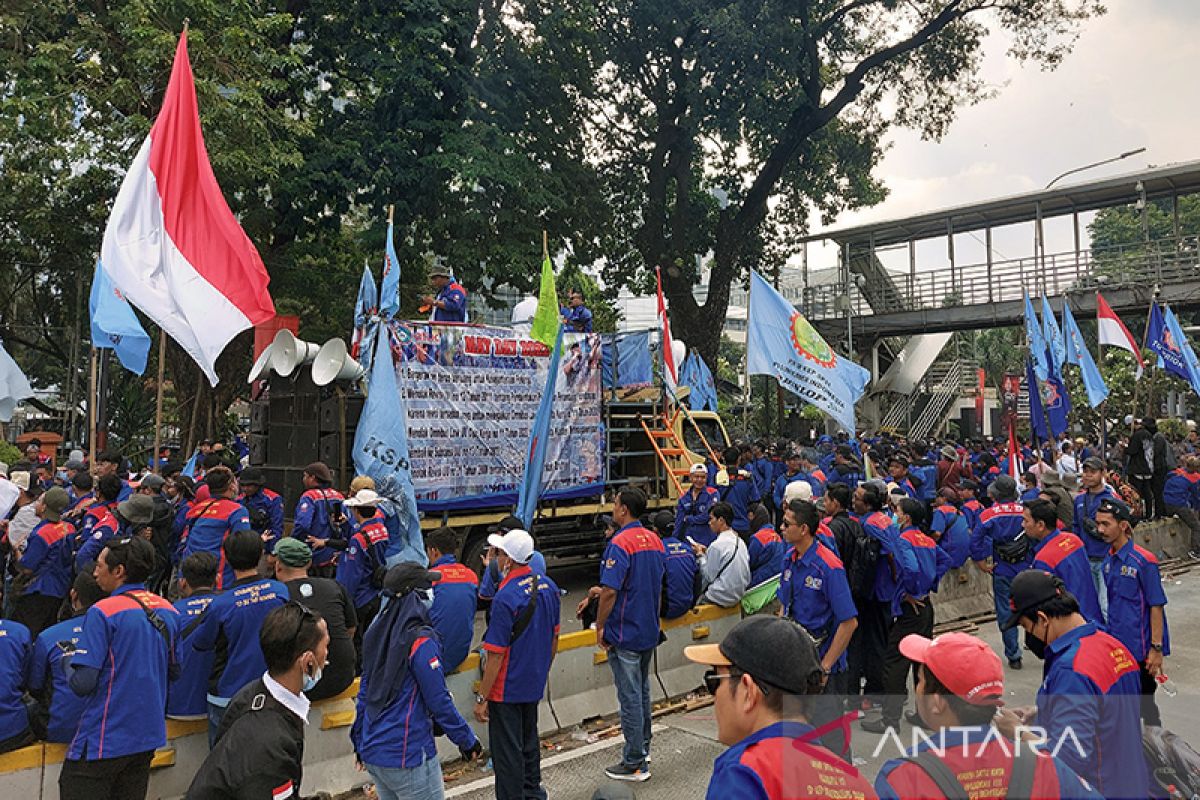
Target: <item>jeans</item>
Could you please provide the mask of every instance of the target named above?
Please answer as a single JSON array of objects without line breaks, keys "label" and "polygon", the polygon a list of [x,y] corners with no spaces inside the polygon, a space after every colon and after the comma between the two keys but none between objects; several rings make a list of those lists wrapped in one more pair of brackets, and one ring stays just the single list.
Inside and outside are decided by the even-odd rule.
[{"label": "jeans", "polygon": [[1016,627],[1003,631],[1003,626],[1007,623],[1012,613],[1010,605],[1010,591],[1012,578],[994,574],[992,580],[997,624],[1002,630],[1002,635],[1005,657],[1010,662],[1021,660],[1021,652],[1018,631]]},{"label": "jeans", "polygon": [[1103,573],[1103,559],[1090,559],[1090,568],[1094,584],[1096,588],[1100,609],[1103,616],[1107,620],[1108,612],[1108,606],[1107,589]]},{"label": "jeans", "polygon": [[214,704],[210,699],[207,704],[208,712],[208,741],[210,750],[214,747],[217,741],[219,728],[228,707]]},{"label": "jeans", "polygon": [[59,779],[59,800],[146,800],[153,751],[120,757],[94,760],[64,760]]},{"label": "jeans", "polygon": [[489,747],[491,751],[495,780],[495,795],[498,800],[546,800],[547,795],[541,784],[540,761],[540,742],[537,729],[538,703],[502,703],[489,701]]},{"label": "jeans", "polygon": [[443,800],[444,794],[442,773],[439,760],[436,756],[426,759],[420,766],[409,768],[394,768],[368,764],[363,765],[375,782],[377,795],[382,800]]},{"label": "jeans", "polygon": [[622,763],[629,768],[645,768],[645,756],[649,753],[652,725],[649,675],[654,649],[641,652],[614,648],[609,653],[609,662],[611,666],[620,709],[620,721],[624,742]]}]

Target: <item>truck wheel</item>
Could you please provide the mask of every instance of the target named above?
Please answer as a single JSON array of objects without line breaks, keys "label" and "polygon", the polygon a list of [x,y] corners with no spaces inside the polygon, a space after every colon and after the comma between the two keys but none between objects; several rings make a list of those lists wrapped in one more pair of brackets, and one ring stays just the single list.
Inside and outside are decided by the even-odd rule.
[{"label": "truck wheel", "polygon": [[483,569],[482,558],[488,549],[486,528],[470,531],[462,551],[461,563],[472,569],[478,576],[482,577]]}]

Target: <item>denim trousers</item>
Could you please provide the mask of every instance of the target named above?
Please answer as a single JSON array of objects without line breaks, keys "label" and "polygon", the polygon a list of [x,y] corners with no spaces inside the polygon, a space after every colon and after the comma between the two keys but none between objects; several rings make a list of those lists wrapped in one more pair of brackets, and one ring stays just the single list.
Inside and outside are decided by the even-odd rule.
[{"label": "denim trousers", "polygon": [[1101,612],[1107,620],[1108,606],[1107,589],[1103,573],[1103,559],[1089,559],[1090,567],[1094,585],[1095,585]]},{"label": "denim trousers", "polygon": [[442,800],[444,796],[443,777],[439,760],[436,756],[427,759],[419,766],[408,768],[385,767],[368,763],[364,766],[375,782],[376,790],[379,800]]},{"label": "denim trousers", "polygon": [[[1002,628],[1007,622],[1012,614],[1010,603],[1010,594],[1012,578],[993,573],[992,579],[997,625]],[[1008,630],[1002,630],[1002,635],[1005,657],[1010,662],[1021,659],[1021,650],[1019,640],[1019,628],[1014,627]]]},{"label": "denim trousers", "polygon": [[651,741],[652,709],[650,694],[650,668],[654,650],[636,651],[613,648],[609,653],[608,661],[611,666],[620,709],[620,721],[624,742],[622,763],[631,768],[644,768]]},{"label": "denim trousers", "polygon": [[207,704],[208,714],[208,742],[210,750],[215,746],[219,729],[222,721],[227,709],[227,705],[225,706],[218,705],[209,700]]}]

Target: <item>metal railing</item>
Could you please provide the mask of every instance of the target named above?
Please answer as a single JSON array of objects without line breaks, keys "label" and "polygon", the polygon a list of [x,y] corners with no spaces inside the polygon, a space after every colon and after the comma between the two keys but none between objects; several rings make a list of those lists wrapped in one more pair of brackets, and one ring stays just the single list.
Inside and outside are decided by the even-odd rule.
[{"label": "metal railing", "polygon": [[[1043,258],[1031,257],[918,272],[888,271],[886,282],[877,274],[878,260],[863,252],[851,252],[852,268],[871,264],[876,269],[858,270],[851,287],[848,311],[859,316],[896,311],[990,304],[1021,299],[1024,293],[1054,295],[1093,288],[1152,283],[1166,284],[1197,279],[1200,262],[1200,237],[1193,235],[1140,244],[1047,254]],[[839,307],[838,299],[846,292],[843,284],[824,284],[809,288],[805,304],[812,320],[844,318],[846,309]]]},{"label": "metal railing", "polygon": [[934,385],[932,395],[921,415],[909,429],[909,437],[913,439],[924,439],[936,432],[945,423],[948,413],[954,402],[960,395],[962,389],[963,363],[956,359],[949,363],[946,373],[939,383]]}]

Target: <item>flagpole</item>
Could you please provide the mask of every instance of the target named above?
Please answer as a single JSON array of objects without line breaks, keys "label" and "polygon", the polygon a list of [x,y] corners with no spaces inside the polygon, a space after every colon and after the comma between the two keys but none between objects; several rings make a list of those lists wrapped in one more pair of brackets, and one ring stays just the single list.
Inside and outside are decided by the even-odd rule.
[{"label": "flagpole", "polygon": [[[1157,293],[1151,298],[1151,305],[1148,314],[1140,350],[1144,353],[1147,345],[1150,326],[1150,319],[1157,301]],[[1135,380],[1135,385],[1131,405],[1131,414],[1136,420],[1137,416],[1137,403],[1141,380]],[[1158,361],[1152,363],[1148,363],[1144,371],[1143,377],[1149,378],[1151,370]]]},{"label": "flagpole", "polygon": [[164,330],[160,328],[158,363],[156,387],[156,402],[154,448],[151,458],[152,470],[153,474],[159,474],[161,470],[159,457],[161,442],[161,433],[163,413],[163,389],[165,366],[166,335]]},{"label": "flagpole", "polygon": [[743,418],[743,428],[746,435],[750,435],[748,421],[751,399],[751,380],[749,362],[749,354],[750,338],[749,340],[751,299],[753,284],[753,269],[747,287],[746,316],[746,335],[744,359],[744,378],[745,384]]},{"label": "flagpole", "polygon": [[98,358],[97,350],[94,346],[90,348],[90,371],[88,405],[88,422],[89,468],[94,467],[96,454],[96,426],[97,422],[96,411],[98,389],[97,384]]}]

